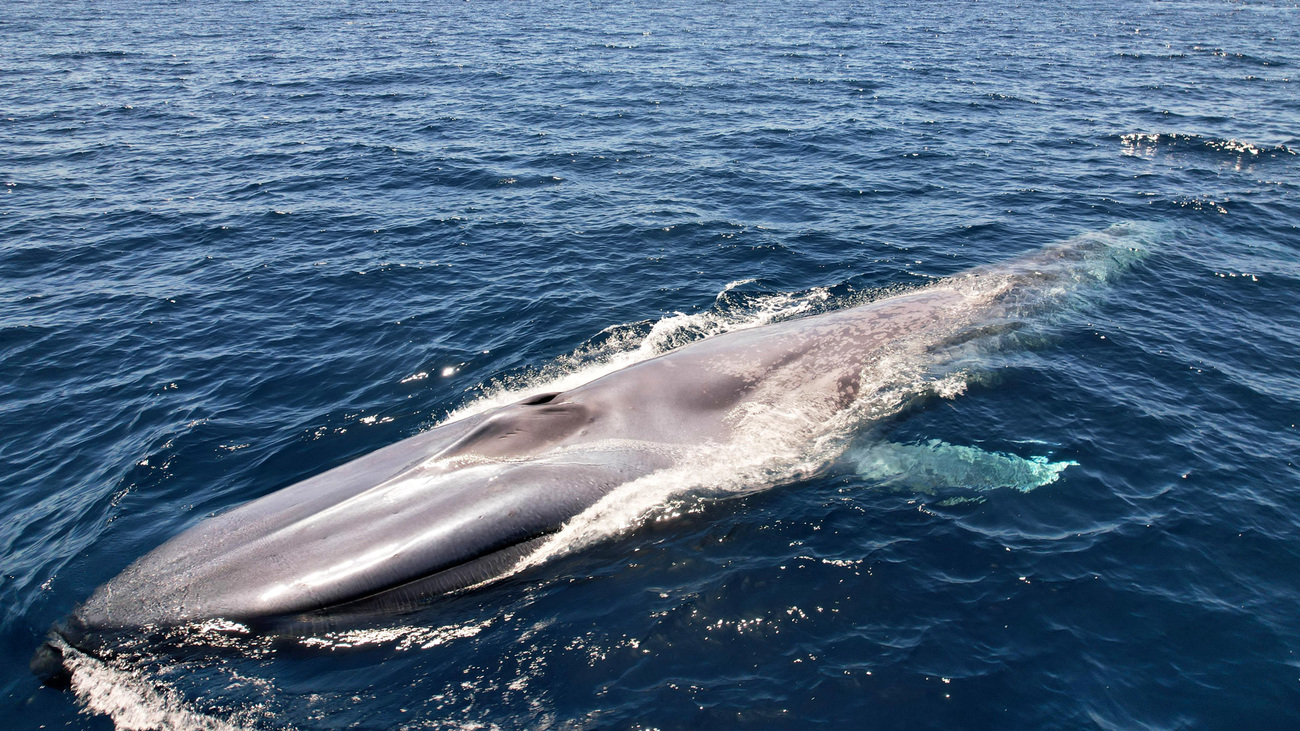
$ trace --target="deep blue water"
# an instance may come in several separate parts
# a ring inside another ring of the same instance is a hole
[[[19,2],[0,10],[0,640],[4,727],[486,728],[1298,729],[1300,724],[1300,82],[1300,8],[1289,2],[682,2]],[[858,451],[947,449],[950,468],[969,454],[1058,464],[1057,479],[1028,491],[933,464],[927,474],[879,474],[848,458],[794,481],[721,499],[699,484],[635,527],[364,634],[295,643],[223,635],[162,656],[143,646],[79,675],[76,693],[40,687],[26,663],[48,627],[134,559],[200,519],[415,433],[489,393],[582,374],[666,331],[674,341],[948,275],[1116,226],[1139,230],[1147,255],[1107,285],[1038,323],[1043,338],[971,361],[966,392],[906,409],[859,435]]]

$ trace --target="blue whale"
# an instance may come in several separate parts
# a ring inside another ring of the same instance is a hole
[[[988,266],[852,307],[729,332],[695,342],[561,392],[536,393],[518,402],[458,418],[200,522],[137,560],[78,607],[59,631],[65,635],[148,626],[174,626],[214,618],[245,621],[405,609],[506,573],[569,522],[612,493],[661,470],[702,468],[717,453],[765,453],[823,443],[844,421],[863,423],[897,411],[901,403],[934,387],[933,366],[955,350],[1014,329],[1028,313],[1058,304],[1061,293],[1106,276],[1130,249],[1125,227],[1113,227],[994,266]]]

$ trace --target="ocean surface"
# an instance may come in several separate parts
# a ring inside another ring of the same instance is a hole
[[[0,10],[0,721],[5,729],[810,729],[1300,729],[1300,9],[1295,2],[776,2],[772,0],[629,2],[15,1]],[[105,658],[71,656],[72,689],[43,688],[27,664],[49,627],[135,559],[196,522],[447,420],[557,384],[572,385],[711,335],[852,305],[1049,247],[1099,239],[1130,255],[1113,273],[1026,317],[1026,337],[977,340],[937,375],[921,370],[892,406],[842,428],[840,448],[792,462],[752,444],[767,479],[718,458],[630,500],[617,518],[587,517],[524,570],[486,587],[356,629],[284,639],[218,626],[179,629],[165,649],[142,639]]]

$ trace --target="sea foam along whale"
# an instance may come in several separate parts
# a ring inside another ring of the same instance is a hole
[[[707,462],[718,449],[776,453],[773,443],[796,451],[836,431],[827,425],[884,416],[936,383],[925,375],[948,352],[1005,332],[1085,282],[1103,279],[1131,257],[1140,237],[1127,226],[1116,227],[851,308],[731,332],[698,341],[562,392],[537,393],[512,404],[459,418],[201,522],[148,553],[95,591],[55,632],[72,638],[107,629],[180,624],[217,617],[241,621],[408,607],[506,572],[558,530],[612,492],[652,473]]]

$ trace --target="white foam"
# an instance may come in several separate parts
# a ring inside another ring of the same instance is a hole
[[[222,719],[193,710],[176,690],[147,681],[141,671],[121,669],[80,652],[65,643],[60,643],[65,665],[71,675],[71,686],[85,712],[102,714],[109,717],[119,731],[240,731],[253,728],[238,719]]]
[[[392,627],[346,630],[300,639],[304,646],[328,649],[345,649],[371,645],[392,644],[398,649],[428,649],[457,640],[472,638],[496,622],[495,617],[480,620],[434,627],[401,625]],[[507,622],[511,617],[507,615],[501,619]]]
[[[734,496],[793,482],[821,472],[838,458],[860,426],[897,413],[919,396],[954,397],[964,391],[968,377],[966,372],[933,373],[923,341],[895,343],[862,373],[858,397],[849,408],[839,409],[794,402],[803,395],[779,383],[772,391],[788,393],[788,399],[762,399],[748,403],[735,414],[734,436],[725,443],[709,443],[691,447],[675,447],[675,466],[645,476],[618,487],[574,519],[511,570],[510,575],[634,529],[650,520],[670,520],[685,511],[700,509],[702,497]]]

